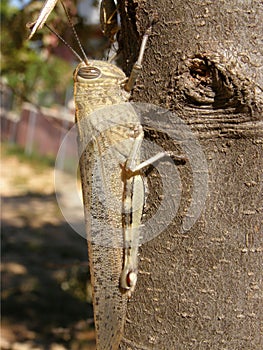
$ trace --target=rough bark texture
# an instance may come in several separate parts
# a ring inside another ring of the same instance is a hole
[[[133,94],[133,99],[158,105],[172,111],[189,125],[200,142],[207,161],[209,176],[209,192],[202,215],[193,227],[184,234],[179,231],[180,224],[191,199],[191,176],[188,162],[183,166],[179,166],[183,194],[178,213],[167,229],[140,249],[140,272],[136,290],[128,306],[128,315],[121,349],[154,349],[158,350],[183,349],[263,349],[262,323],[263,319],[262,302],[263,285],[262,280],[262,190],[263,146],[262,104],[263,66],[262,52],[263,22],[262,1],[242,1],[142,0],[124,0],[119,2],[122,25],[121,43],[127,73],[136,58],[141,37],[151,18],[158,14],[158,21],[154,26],[144,61],[143,70]],[[170,150],[170,142],[158,134],[157,143]],[[170,117],[167,121],[170,129],[177,127]],[[146,129],[146,137],[153,137]]]

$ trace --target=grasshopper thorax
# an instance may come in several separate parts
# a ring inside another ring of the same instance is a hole
[[[127,79],[125,73],[118,67],[108,62],[97,60],[92,60],[87,63],[81,62],[74,71],[74,92],[76,108],[76,114],[77,120],[83,119],[83,113],[78,112],[85,110],[85,115],[88,115],[98,109],[104,108],[109,105],[117,105],[125,102],[129,100],[130,94],[124,89]]]

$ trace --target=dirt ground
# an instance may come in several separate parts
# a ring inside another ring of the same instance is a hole
[[[87,251],[85,239],[78,235],[65,221],[58,207],[54,190],[52,167],[43,167],[39,164],[25,161],[14,155],[7,155],[7,147],[3,145],[1,158],[2,236],[2,325],[0,348],[4,350],[61,350],[65,349],[80,350],[95,350],[94,329],[90,293],[86,292],[90,289]]]

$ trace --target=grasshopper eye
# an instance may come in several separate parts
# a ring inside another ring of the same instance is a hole
[[[83,78],[86,79],[95,79],[100,77],[101,73],[101,72],[98,68],[89,66],[84,66],[86,67],[81,67],[78,71],[78,75]]]

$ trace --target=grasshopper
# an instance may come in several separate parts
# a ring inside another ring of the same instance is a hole
[[[79,138],[80,167],[86,226],[92,287],[97,350],[117,350],[122,339],[127,307],[127,302],[135,288],[138,270],[138,249],[140,237],[140,228],[144,202],[144,185],[140,170],[166,155],[161,153],[140,164],[140,147],[143,140],[143,129],[140,123],[139,117],[128,101],[137,77],[141,70],[143,57],[151,27],[149,27],[143,37],[138,58],[128,79],[125,74],[120,68],[108,62],[93,60],[88,60],[84,53],[83,59],[76,55],[81,61],[74,72],[74,94],[76,109],[76,116],[75,120],[78,126]],[[36,22],[32,23],[30,39],[38,29],[42,27],[56,4],[56,0],[47,0]],[[106,20],[111,20],[107,11]],[[93,140],[89,142],[91,134]]]
[[[119,28],[118,24],[117,7],[114,0],[103,0],[101,1],[100,10],[100,22],[102,31],[105,36],[109,38],[110,42],[111,43],[115,42],[114,41],[115,34],[118,32]]]

